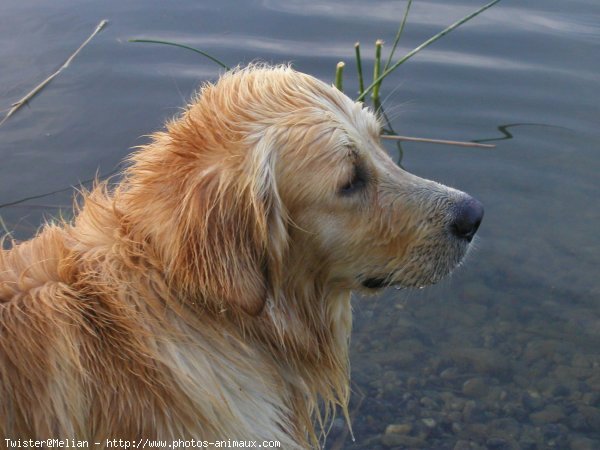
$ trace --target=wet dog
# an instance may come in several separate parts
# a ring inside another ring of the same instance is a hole
[[[375,115],[334,88],[288,67],[255,66],[226,73],[216,84],[204,86],[195,101],[133,156],[118,185],[101,183],[85,194],[72,223],[47,224],[34,239],[14,246],[0,255],[0,436],[11,438],[78,438],[106,446],[105,439],[278,440],[286,450],[318,445],[319,429],[338,405],[345,411],[349,396],[348,343],[351,325],[350,292],[372,292],[387,286],[418,287],[434,283],[451,271],[463,258],[483,216],[481,204],[462,192],[416,177],[399,168],[380,146],[380,125]]]

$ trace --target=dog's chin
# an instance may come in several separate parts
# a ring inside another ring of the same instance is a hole
[[[398,290],[405,289],[420,289],[437,283],[450,274],[461,263],[459,262],[448,267],[438,267],[438,270],[430,273],[424,273],[419,276],[407,278],[399,279],[392,274],[385,276],[376,276],[364,278],[360,283],[362,290],[372,293],[388,287],[393,287]]]

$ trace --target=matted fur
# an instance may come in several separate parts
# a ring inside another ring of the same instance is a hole
[[[374,115],[330,86],[290,68],[253,66],[226,74],[214,85],[206,85],[185,112],[134,154],[120,184],[110,188],[103,182],[86,194],[73,222],[45,226],[35,238],[0,253],[0,436],[14,439],[60,437],[102,442],[106,439],[203,439],[279,440],[285,450],[318,446],[320,433],[337,404],[345,411],[349,397],[348,342],[351,325],[350,291],[365,290],[371,277],[385,278],[388,285],[419,286],[437,281],[460,261],[468,245],[450,237],[447,228],[451,206],[462,193],[406,173],[396,166],[379,146],[380,126]]]

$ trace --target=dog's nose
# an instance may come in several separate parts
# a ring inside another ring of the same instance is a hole
[[[479,227],[484,213],[483,205],[473,197],[467,196],[458,202],[455,207],[454,220],[451,224],[450,227],[451,232],[458,238],[471,242],[472,239]]]

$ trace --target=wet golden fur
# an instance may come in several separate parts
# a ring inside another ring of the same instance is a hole
[[[447,206],[458,192],[408,174],[397,167],[379,146],[379,124],[372,114],[331,87],[287,67],[250,67],[224,75],[216,85],[206,85],[186,111],[133,155],[119,185],[100,184],[86,194],[72,224],[47,224],[33,240],[17,244],[0,254],[0,436],[14,438],[72,437],[97,442],[107,438],[279,440],[285,450],[316,446],[321,426],[336,405],[346,408],[348,400],[348,342],[351,325],[350,292],[363,287],[368,277],[386,277],[389,283],[415,287],[436,281],[458,263],[466,247],[446,238]],[[360,169],[362,186],[348,185]]]

